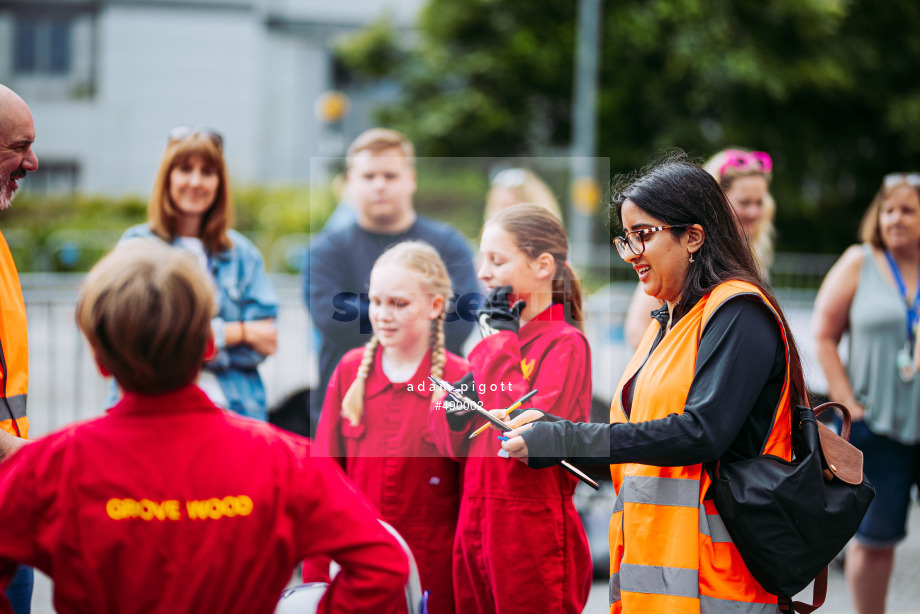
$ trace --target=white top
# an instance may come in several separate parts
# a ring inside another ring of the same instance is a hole
[[[212,402],[221,407],[228,408],[229,404],[217,378],[213,373],[203,368],[200,372],[196,383],[208,396]],[[199,264],[206,273],[210,276],[210,269],[208,265],[208,258],[203,243],[200,238],[194,237],[183,237],[181,236],[176,239],[175,245],[180,248],[194,255]]]

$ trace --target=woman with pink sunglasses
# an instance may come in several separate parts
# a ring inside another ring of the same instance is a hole
[[[772,158],[765,152],[736,149],[726,149],[714,155],[704,167],[718,182],[730,203],[749,242],[763,277],[767,278],[773,255],[775,203],[768,190],[773,168]],[[630,304],[624,324],[626,340],[631,348],[635,349],[652,320],[651,313],[662,306],[659,300],[644,293],[640,284],[636,289]]]

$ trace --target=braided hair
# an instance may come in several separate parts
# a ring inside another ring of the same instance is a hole
[[[402,267],[414,275],[422,287],[433,296],[442,296],[446,304],[453,294],[451,281],[444,263],[435,249],[424,241],[405,241],[386,250],[375,262],[374,268],[387,264],[394,264]],[[364,413],[364,398],[365,384],[379,346],[379,340],[375,333],[365,346],[361,362],[355,379],[347,391],[342,403],[341,415],[355,427],[360,423]],[[432,320],[429,338],[429,345],[431,349],[431,375],[437,378],[442,378],[446,361],[444,326],[444,309],[438,317]]]

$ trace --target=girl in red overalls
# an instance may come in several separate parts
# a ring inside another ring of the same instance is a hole
[[[571,499],[578,480],[559,467],[538,473],[508,458],[499,458],[500,443],[491,429],[470,440],[468,435],[484,421],[432,409],[428,422],[440,450],[464,460],[463,491],[454,550],[454,586],[458,613],[522,612],[582,613],[590,590],[592,567],[585,531]],[[567,238],[560,221],[544,209],[531,205],[516,205],[497,214],[483,228],[480,250],[482,262],[478,275],[491,292],[479,314],[484,337],[471,352],[469,359],[475,390],[484,407],[490,409],[505,408],[533,388],[539,392],[528,404],[553,407],[549,412],[574,421],[587,421],[591,397],[591,368],[589,346],[581,328],[581,291],[577,277],[567,262]]]
[[[433,614],[454,612],[451,548],[454,540],[459,503],[459,463],[440,454],[432,442],[426,424],[433,391],[428,375],[455,381],[469,369],[465,361],[445,350],[443,329],[445,301],[452,295],[451,284],[445,265],[434,248],[420,241],[400,243],[381,254],[371,271],[369,290],[370,318],[374,333],[366,346],[345,354],[330,380],[316,436],[318,453],[336,458],[354,484],[377,507],[383,519],[393,525],[406,540],[415,556],[423,589],[430,591],[429,611]],[[328,561],[308,560],[304,567],[304,581],[324,580],[328,573]]]

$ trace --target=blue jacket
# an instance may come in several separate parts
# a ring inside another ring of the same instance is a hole
[[[258,365],[267,357],[247,345],[226,346],[225,323],[278,317],[279,301],[267,274],[261,253],[245,236],[231,229],[227,233],[234,247],[219,253],[208,255],[209,269],[217,287],[217,302],[218,314],[211,323],[218,354],[214,360],[206,364],[205,368],[215,374],[232,410],[246,416],[263,420],[267,419],[267,405],[265,388],[257,370]],[[145,223],[129,228],[119,241],[135,238],[158,238]],[[116,398],[110,394],[108,405],[114,404]]]

